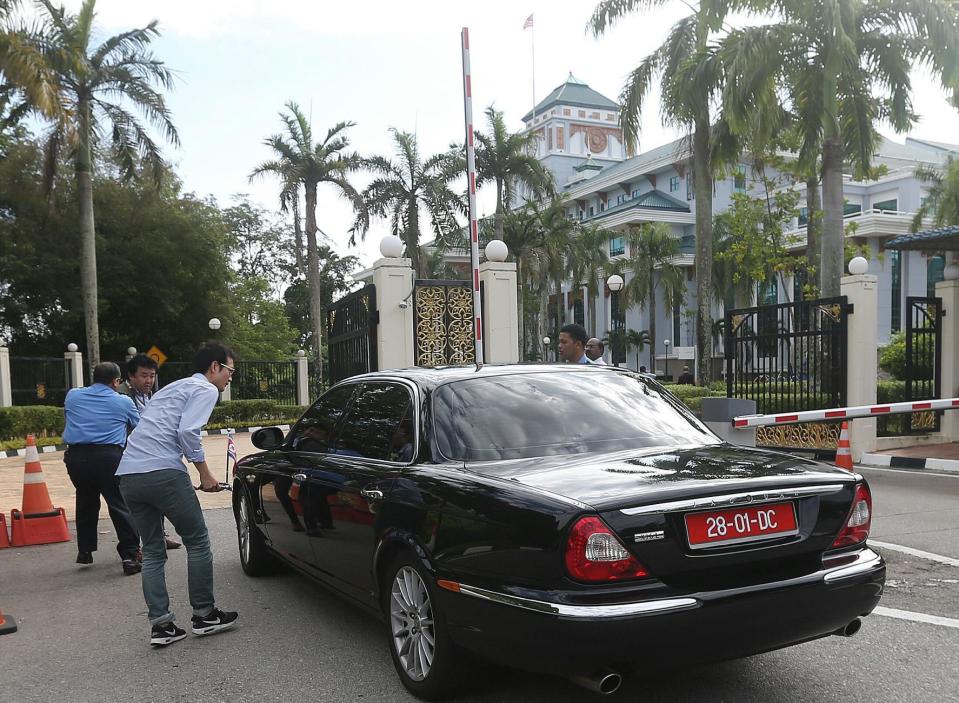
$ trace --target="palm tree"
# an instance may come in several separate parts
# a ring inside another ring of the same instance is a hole
[[[364,235],[368,228],[369,218],[362,198],[348,179],[349,175],[361,166],[362,160],[357,154],[347,152],[349,141],[345,133],[354,123],[340,122],[330,128],[322,141],[314,142],[311,124],[295,102],[286,103],[286,111],[279,114],[285,128],[285,134],[278,134],[267,138],[263,143],[274,151],[275,158],[261,163],[251,172],[250,179],[270,174],[279,177],[282,185],[280,201],[290,203],[294,208],[295,218],[298,207],[299,189],[303,189],[305,201],[305,235],[307,247],[307,279],[310,296],[310,310],[314,357],[317,363],[317,383],[322,384],[322,356],[323,316],[321,272],[317,242],[317,217],[318,189],[320,184],[329,184],[351,203],[356,214],[356,229]]]
[[[579,233],[572,243],[569,266],[572,281],[585,286],[588,302],[588,310],[590,335],[595,337],[597,333],[596,301],[609,266],[608,249],[611,231],[593,224],[579,225]]]
[[[517,267],[517,297],[520,344],[520,361],[528,358],[530,348],[537,356],[539,344],[535,342],[531,345],[527,344],[526,324],[527,316],[527,292],[532,290],[535,280],[533,274],[535,254],[542,246],[543,234],[536,205],[528,205],[523,208],[506,212],[503,218],[503,232],[502,239],[507,245],[510,252],[515,259]]]
[[[657,291],[661,290],[666,309],[671,310],[682,300],[685,293],[685,284],[682,269],[673,262],[680,253],[679,240],[673,236],[668,225],[661,223],[646,223],[628,230],[629,259],[627,265],[633,271],[624,289],[624,305],[638,304],[640,308],[649,310],[649,332],[651,339],[656,340]],[[654,345],[650,347],[650,370],[655,369]]]
[[[18,0],[0,0],[0,132],[8,125],[15,124],[31,110],[35,110],[48,119],[55,119],[61,111],[59,78],[44,59],[41,45],[43,28],[30,25],[15,16],[15,12],[22,3]]]
[[[655,85],[660,86],[663,119],[667,124],[684,128],[691,134],[693,176],[696,205],[696,243],[695,272],[697,287],[696,341],[699,377],[705,385],[711,380],[709,332],[711,328],[712,276],[712,181],[715,169],[725,160],[739,155],[736,141],[720,116],[715,120],[711,107],[723,88],[723,72],[719,63],[708,50],[710,39],[722,28],[725,15],[738,4],[735,0],[714,0],[700,3],[695,11],[675,24],[660,47],[641,61],[628,77],[620,97],[621,107],[620,120],[628,150],[635,150],[646,96]],[[601,0],[588,24],[594,35],[599,36],[625,15],[665,4],[667,0]]]
[[[425,263],[420,249],[421,215],[426,214],[437,244],[442,244],[458,230],[456,215],[465,213],[466,209],[462,197],[452,190],[451,183],[461,175],[460,160],[454,152],[439,153],[423,160],[419,152],[416,135],[392,128],[397,161],[381,157],[373,157],[362,160],[364,167],[376,176],[363,192],[363,200],[370,215],[390,219],[392,233],[402,239],[406,245],[406,254],[412,261],[413,267],[419,277],[426,276]]]
[[[654,348],[653,338],[648,330],[643,330],[639,331],[633,330],[629,330],[624,337],[627,351],[631,348],[637,349],[637,361],[636,368],[638,371],[640,364],[640,355],[644,348],[648,345],[652,351]]]
[[[490,131],[485,134],[478,131],[474,133],[477,144],[476,153],[477,188],[489,182],[495,184],[496,189],[495,234],[497,239],[502,239],[504,232],[503,220],[505,212],[510,210],[518,188],[525,190],[533,199],[552,194],[553,186],[551,174],[535,156],[537,137],[535,133],[510,133],[506,126],[503,113],[491,105],[485,111]]]
[[[562,285],[563,281],[570,272],[568,263],[571,259],[572,245],[578,225],[568,218],[563,200],[555,198],[548,204],[538,209],[537,216],[541,233],[541,247],[536,253],[541,286],[540,338],[547,333],[548,318],[547,306],[550,283],[554,294],[557,328],[548,332],[553,339],[558,339],[558,328],[563,325],[565,306]]]
[[[922,228],[924,219],[932,217],[934,227],[942,227],[959,224],[959,160],[950,157],[942,171],[926,167],[920,167],[916,172],[916,176],[920,181],[929,185],[927,196],[915,215],[911,226],[913,233]]]
[[[56,7],[48,0],[38,0],[44,12],[40,30],[29,38],[33,48],[42,55],[44,71],[56,80],[58,109],[53,112],[52,126],[45,140],[46,184],[51,188],[60,153],[65,152],[73,159],[79,207],[79,230],[81,242],[80,269],[87,349],[91,365],[100,363],[95,224],[93,194],[93,168],[104,142],[108,137],[113,159],[124,178],[132,179],[144,165],[158,184],[165,172],[165,164],[159,149],[142,122],[127,106],[132,106],[174,146],[179,146],[179,139],[162,94],[154,86],[169,89],[173,88],[173,74],[147,48],[159,34],[156,22],[117,34],[94,46],[95,0],[85,0],[76,16]]]
[[[723,61],[727,74],[724,102],[727,117],[736,130],[748,123],[758,107],[787,99],[803,138],[798,159],[810,169],[815,169],[818,155],[823,194],[820,260],[820,291],[823,296],[837,296],[844,262],[843,197],[843,165],[848,162],[857,177],[868,177],[873,171],[873,156],[880,137],[874,125],[881,118],[899,132],[908,129],[916,119],[911,106],[910,70],[919,64],[940,75],[955,104],[959,105],[959,84],[954,65],[959,43],[959,27],[955,6],[944,0],[771,0],[754,4],[772,11],[780,21],[733,31],[723,40]]]

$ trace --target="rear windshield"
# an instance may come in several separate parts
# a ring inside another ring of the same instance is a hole
[[[607,372],[517,374],[464,380],[441,386],[433,395],[434,422],[439,451],[450,460],[486,461],[596,452],[609,452],[639,448],[670,446],[695,446],[720,442],[687,409],[652,383],[636,375]]]

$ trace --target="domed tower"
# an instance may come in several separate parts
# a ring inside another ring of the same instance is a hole
[[[537,157],[552,174],[558,191],[566,190],[569,184],[583,180],[594,172],[626,159],[626,153],[619,121],[619,105],[591,88],[570,73],[568,79],[556,88],[530,112],[523,117],[526,132],[532,131],[539,136]]]

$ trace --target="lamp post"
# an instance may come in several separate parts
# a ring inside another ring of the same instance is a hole
[[[606,281],[606,285],[611,293],[619,293],[624,288],[625,282],[623,277],[618,274],[611,274]],[[614,366],[618,366],[616,346],[619,346],[615,343],[611,343],[611,360]],[[620,331],[616,320],[612,318],[612,312],[610,318],[614,333]],[[616,339],[614,336],[611,340]]]
[[[545,336],[542,338],[543,350],[543,362],[547,361],[548,347],[551,341],[550,336]]]
[[[669,339],[664,339],[663,342],[665,351],[664,356],[665,376],[667,377],[669,376],[668,371],[668,349],[671,343]]]
[[[221,327],[221,322],[219,319],[214,317],[209,320],[208,324],[209,328],[213,331],[218,331]]]

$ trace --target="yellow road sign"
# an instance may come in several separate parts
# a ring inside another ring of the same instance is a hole
[[[156,361],[158,365],[158,367],[163,365],[168,358],[158,347],[154,345],[146,352],[146,355]]]

